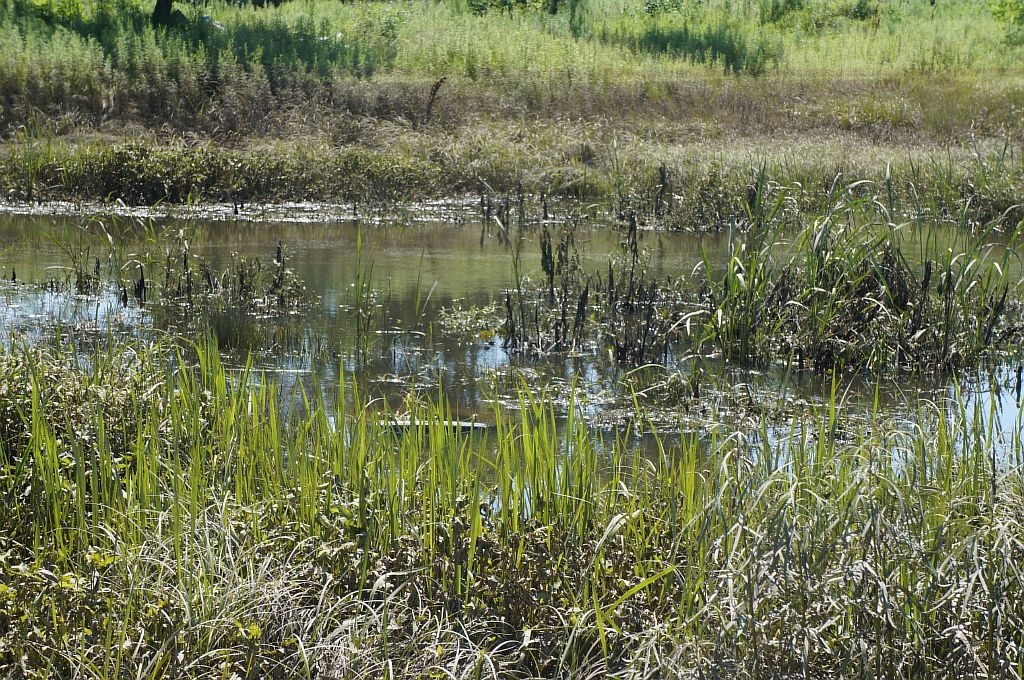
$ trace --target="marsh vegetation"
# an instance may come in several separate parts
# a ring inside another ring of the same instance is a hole
[[[673,228],[724,228],[740,210],[752,167],[764,162],[771,180],[782,186],[800,185],[799,208],[821,213],[837,174],[843,186],[861,180],[890,181],[895,196],[942,219],[968,206],[984,223],[1016,204],[1021,193],[1019,44],[985,2],[944,3],[823,0],[627,4],[602,0],[563,4],[554,15],[537,3],[293,3],[257,8],[217,2],[181,6],[187,24],[173,28],[150,27],[148,3],[10,0],[0,6],[0,138],[0,192],[8,201],[61,200],[121,201],[131,204],[225,202],[240,204],[293,200],[349,203],[363,209],[422,199],[487,194],[583,198]]]
[[[1018,673],[1020,483],[1019,388],[1007,358],[1019,342],[1019,266],[1002,221],[977,232],[889,224],[878,201],[838,199],[835,209],[788,230],[778,220],[782,194],[771,206],[750,208],[748,227],[703,252],[681,245],[673,258],[689,258],[689,274],[668,279],[656,253],[670,235],[639,231],[636,224],[592,226],[578,209],[503,232],[468,207],[463,224],[440,227],[489,244],[477,257],[504,259],[506,280],[486,297],[449,297],[422,282],[434,265],[400,246],[404,225],[374,249],[356,226],[353,267],[330,287],[301,280],[301,246],[264,239],[264,256],[213,247],[230,224],[201,229],[109,217],[73,228],[79,242],[50,249],[69,265],[56,271],[27,258],[17,283],[5,283],[10,327],[43,331],[8,336],[0,370],[0,486],[11,502],[3,508],[2,664],[13,675],[128,677],[363,677],[368,675],[486,677],[683,676],[729,672],[858,675]],[[446,336],[469,348],[467,358],[499,352],[507,363],[478,371],[471,405],[465,385],[423,370]],[[33,295],[113,306],[104,326],[17,316]],[[935,380],[940,389],[888,403],[879,390],[890,378]],[[716,365],[783,371],[782,381],[754,393]],[[373,257],[406,258],[410,286],[381,280]],[[560,384],[536,369],[568,360],[585,367]],[[842,342],[843,353],[819,360],[817,328]],[[296,227],[319,250],[337,226]],[[821,391],[799,397],[784,383],[818,375]],[[814,303],[835,309],[836,320],[807,329]],[[595,371],[618,385],[611,399],[583,377]],[[454,428],[468,404],[486,429]],[[990,366],[988,388],[966,379],[977,366]],[[877,382],[864,393],[848,382],[859,376]],[[324,326],[321,295],[338,311]],[[870,341],[839,330],[846,319]],[[33,273],[60,272],[40,287]],[[410,242],[432,243],[427,230]]]
[[[728,0],[623,2],[612,0],[379,2],[183,3],[154,27],[152,5],[131,0],[0,0],[0,515],[0,678],[807,678],[1024,677],[1022,318],[1020,239],[1024,182],[1019,1]]]

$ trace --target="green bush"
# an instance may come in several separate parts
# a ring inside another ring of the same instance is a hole
[[[990,5],[993,14],[1001,21],[1006,24],[1011,38],[1020,39],[1024,25],[1024,0],[991,0]]]
[[[1024,0],[991,0],[990,6],[995,17],[1007,26],[1007,38],[1014,42],[1020,42],[1024,35]]]

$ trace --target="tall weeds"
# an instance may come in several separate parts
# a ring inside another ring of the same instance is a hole
[[[308,394],[304,414],[282,412],[275,384],[249,368],[228,373],[210,346],[167,360],[162,349],[120,345],[78,367],[68,353],[14,350],[0,360],[3,395],[0,486],[12,502],[0,509],[2,662],[11,672],[163,677],[217,673],[285,677],[392,672],[404,676],[437,671],[498,677],[745,673],[966,676],[991,672],[1020,677],[1016,635],[1024,620],[1020,563],[1021,494],[1019,437],[993,458],[997,435],[986,410],[923,403],[911,427],[896,428],[881,415],[837,433],[834,402],[810,421],[794,422],[785,437],[663,438],[649,457],[631,446],[628,433],[609,442],[585,427],[571,403],[568,422],[558,423],[545,396],[523,390],[515,414],[495,412],[497,428],[485,436],[453,427],[445,401],[409,401],[412,428],[397,432],[355,393],[331,406]]]
[[[910,122],[918,126],[957,111],[959,129],[966,133],[979,118],[1001,115],[996,106],[982,115],[975,100],[989,98],[987,73],[1010,70],[1018,55],[983,0],[939,6],[931,12],[925,3],[886,4],[829,0],[802,3],[728,2],[649,2],[645,11],[607,0],[570,1],[553,14],[538,3],[503,3],[504,11],[472,12],[458,2],[411,6],[380,2],[350,4],[290,3],[260,9],[223,2],[188,7],[185,25],[167,31],[150,26],[151,5],[133,0],[6,1],[0,9],[0,91],[6,105],[0,113],[0,130],[10,133],[40,114],[66,133],[116,122],[222,138],[238,136],[277,137],[282,123],[301,131],[336,129],[339,115],[370,115],[391,123],[422,119],[433,83],[448,76],[446,117],[504,110],[580,117],[621,112],[627,95],[638,99],[635,110],[646,116],[651,106],[675,114],[694,110],[676,97],[680,80],[695,81],[731,97],[737,83],[721,83],[721,74],[794,77],[805,95],[808,81],[826,93],[832,80],[909,79],[913,87],[901,88],[902,95],[936,86],[930,74],[967,74],[965,86],[952,88],[943,108],[935,107],[927,91],[910,98]],[[856,128],[866,119],[907,124],[906,116],[872,103],[839,118]],[[823,99],[825,120],[838,105]],[[926,110],[914,120],[917,105]]]
[[[922,262],[910,262],[902,237],[912,226],[870,221],[873,213],[888,219],[888,210],[878,212],[863,199],[844,199],[785,244],[777,234],[759,227],[758,217],[752,216],[753,225],[732,252],[720,280],[714,264],[706,256],[702,266],[701,310],[689,314],[687,325],[699,348],[707,342],[728,359],[754,363],[782,359],[820,371],[836,368],[855,368],[876,372],[897,369],[948,371],[976,362],[990,353],[1007,310],[1008,291],[1020,285],[1011,272],[1017,267],[1013,237],[1007,247],[993,245],[988,236],[1005,223],[1001,218],[983,227],[978,235],[970,235],[968,224],[963,224],[963,247],[927,255]]]
[[[577,243],[577,224],[567,223],[556,238],[545,225],[538,235],[543,282],[530,282],[523,274],[522,240],[512,256],[516,285],[506,296],[505,348],[534,355],[603,350],[621,364],[634,367],[650,363],[669,364],[669,356],[713,356],[748,365],[782,363],[799,370],[894,374],[904,371],[946,374],[992,359],[1015,344],[1018,331],[1015,301],[1020,289],[1020,263],[1015,250],[1017,238],[1010,211],[983,225],[972,224],[970,202],[962,206],[954,242],[940,248],[934,241],[935,225],[919,225],[916,220],[898,223],[901,203],[890,182],[880,186],[866,180],[841,187],[836,180],[828,191],[829,208],[809,221],[789,194],[801,188],[778,186],[763,165],[753,176],[742,205],[742,218],[732,218],[725,264],[704,253],[689,276],[654,276],[636,213],[628,207],[622,221],[621,251],[610,258],[606,274],[580,265],[586,258]]]

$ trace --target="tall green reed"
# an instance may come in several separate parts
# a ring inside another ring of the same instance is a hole
[[[96,355],[80,366],[67,354],[16,349],[0,361],[6,418],[0,458],[0,486],[22,502],[1,509],[4,585],[28,596],[11,600],[0,590],[5,645],[37,667],[64,674],[103,665],[106,673],[163,677],[224,669],[250,675],[288,667],[329,669],[384,658],[424,670],[433,663],[465,664],[467,658],[516,665],[525,677],[616,669],[626,675],[691,668],[856,674],[1017,672],[1013,639],[1024,612],[1018,570],[1021,493],[1019,436],[1002,459],[994,403],[971,408],[961,393],[947,403],[923,404],[901,425],[880,408],[858,420],[845,415],[838,379],[829,401],[776,436],[765,424],[756,431],[656,435],[651,450],[637,447],[634,432],[652,427],[641,420],[610,438],[590,429],[577,402],[560,408],[546,395],[523,388],[513,411],[496,410],[493,432],[457,428],[443,394],[408,399],[408,425],[397,428],[389,411],[350,388],[332,405],[315,392],[299,395],[304,408],[288,412],[272,379],[247,365],[228,369],[210,344],[184,349],[130,347],[136,359],[124,366],[124,346]],[[474,631],[455,645],[446,631]],[[424,625],[438,637],[418,636]]]
[[[1007,225],[1003,217],[987,223],[972,235],[967,204],[960,210],[960,235],[944,248],[937,246],[933,231],[927,231],[918,253],[904,244],[923,227],[893,223],[891,209],[875,197],[856,195],[876,188],[866,180],[848,186],[825,213],[787,238],[778,221],[782,195],[764,212],[765,222],[757,218],[759,190],[751,188],[750,228],[732,249],[723,275],[705,255],[701,268],[700,307],[685,318],[697,347],[708,343],[728,359],[756,363],[782,358],[821,371],[835,367],[874,370],[915,369],[954,370],[992,354],[1011,288],[1016,289],[1014,248],[998,245],[992,237]]]

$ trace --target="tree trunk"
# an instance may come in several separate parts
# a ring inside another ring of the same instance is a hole
[[[156,4],[150,20],[154,26],[169,26],[171,22],[172,0],[156,0]]]

